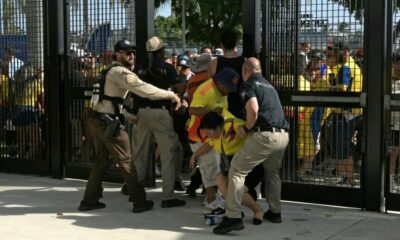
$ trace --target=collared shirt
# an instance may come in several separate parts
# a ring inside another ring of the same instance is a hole
[[[156,87],[141,80],[136,74],[124,67],[120,66],[116,66],[111,68],[107,74],[105,84],[104,90],[104,94],[113,97],[125,98],[130,91],[139,96],[153,100],[169,99],[173,97],[175,93],[171,91],[164,90]],[[104,113],[114,114],[114,108],[111,102],[112,101],[104,100],[97,104],[94,108],[94,110]]]
[[[228,101],[227,96],[223,96],[218,90],[213,80],[214,79],[209,79],[198,87],[194,93],[192,101],[189,107],[203,107],[210,110],[213,110],[217,108],[223,108],[224,110],[222,114],[225,118],[234,118],[234,116],[229,112],[225,109],[228,109]],[[196,142],[201,142],[203,139],[200,138],[197,133],[197,129],[199,126],[201,121],[201,117],[196,115],[192,115],[189,122],[188,131],[188,136],[191,141]]]
[[[244,81],[239,91],[240,96],[245,104],[250,98],[255,97],[257,100],[259,108],[258,112],[258,116],[254,127],[274,127],[284,129],[289,129],[289,125],[285,118],[281,103],[277,92],[273,86],[260,74],[254,74],[246,81]]]

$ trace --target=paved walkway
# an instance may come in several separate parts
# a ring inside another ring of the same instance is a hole
[[[83,239],[87,240],[98,239],[132,240],[149,239],[163,240],[168,239],[187,240],[202,239],[228,239],[228,236],[220,236],[212,234],[212,227],[205,225],[202,215],[202,210],[201,206],[202,198],[190,199],[186,196],[182,196],[187,202],[187,206],[178,208],[164,209],[160,208],[161,198],[161,188],[148,189],[148,195],[156,204],[154,210],[139,214],[131,214],[131,206],[126,197],[119,194],[120,184],[105,183],[104,201],[108,208],[84,213],[78,211],[77,207],[82,196],[86,181],[68,179],[62,180],[41,177],[0,173],[0,240],[6,240],[39,240],[47,239],[68,240]],[[283,208],[283,224],[274,224],[264,221],[262,225],[256,226],[251,224],[252,214],[245,208],[246,216],[244,220],[246,229],[228,235],[237,239],[299,240],[321,240],[325,239],[336,240],[366,240],[371,239],[400,240],[400,215],[365,212],[355,209],[329,207],[285,202]],[[267,209],[265,201],[261,200],[263,208]]]

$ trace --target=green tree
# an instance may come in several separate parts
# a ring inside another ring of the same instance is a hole
[[[364,0],[328,0],[334,2],[335,2],[348,9],[351,14],[354,14],[355,18],[361,21],[363,20],[364,2]],[[396,22],[396,26],[393,30],[393,42],[395,42],[400,36],[400,21]],[[400,7],[400,1],[391,1],[394,3],[393,10],[393,14],[398,11],[399,11]],[[389,2],[392,0],[388,1]]]
[[[354,14],[355,18],[359,20],[362,20],[363,16],[364,4],[364,0],[328,0],[334,2],[335,2],[343,6],[349,10],[350,14]]]
[[[156,31],[158,36],[163,39],[167,42],[175,41],[180,41],[181,33],[182,31],[175,16],[164,17],[162,16],[157,16],[154,23]]]
[[[241,9],[242,7],[242,0],[221,0],[217,1],[203,0],[186,0],[186,24],[187,29],[186,38],[189,43],[206,44],[216,46],[219,39],[219,33],[227,29],[233,29],[240,30],[242,21]],[[181,23],[181,13],[182,8],[181,1],[173,0],[171,4],[174,11],[177,17],[179,25]]]

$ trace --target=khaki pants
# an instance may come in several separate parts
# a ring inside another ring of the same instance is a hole
[[[246,140],[245,144],[234,156],[231,163],[229,174],[229,180],[227,198],[227,210],[226,215],[230,218],[241,218],[241,205],[244,194],[244,186],[245,178],[251,170],[261,163],[263,163],[265,174],[265,189],[267,202],[271,211],[275,213],[281,213],[281,182],[279,174],[279,170],[281,166],[283,156],[290,137],[287,132],[271,132],[263,131],[261,132],[255,132]]]
[[[94,117],[90,116],[88,119],[88,125],[93,136],[96,150],[96,162],[94,167],[91,171],[87,184],[83,200],[93,204],[98,202],[100,195],[102,178],[105,172],[112,163],[117,163],[122,173],[124,179],[127,185],[130,196],[133,199],[134,203],[140,203],[146,201],[146,193],[143,187],[137,181],[136,169],[135,168],[131,161],[131,149],[128,135],[126,131],[120,130],[116,137],[112,139],[109,139],[104,136],[105,127],[105,123]]]
[[[161,168],[161,174],[163,182],[163,200],[167,200],[175,198],[174,189],[174,185],[176,173],[176,160],[175,155],[181,148],[179,140],[173,126],[173,121],[167,109],[156,109],[140,108],[138,114],[138,121],[136,125],[133,138],[135,139],[135,156],[134,156],[136,167],[139,172],[146,171],[148,164],[148,162],[153,160],[148,158],[149,149],[151,147],[153,136],[160,150]]]

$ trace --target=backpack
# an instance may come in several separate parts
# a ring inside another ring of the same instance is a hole
[[[105,85],[106,77],[110,69],[116,66],[123,66],[119,63],[115,63],[102,70],[98,76],[96,81],[93,85],[92,95],[90,103],[90,108],[92,109],[100,102],[105,99],[111,101],[114,107],[115,114],[118,115],[118,104],[122,104],[124,99],[123,98],[115,97],[111,97],[107,95],[104,94],[104,89]]]

